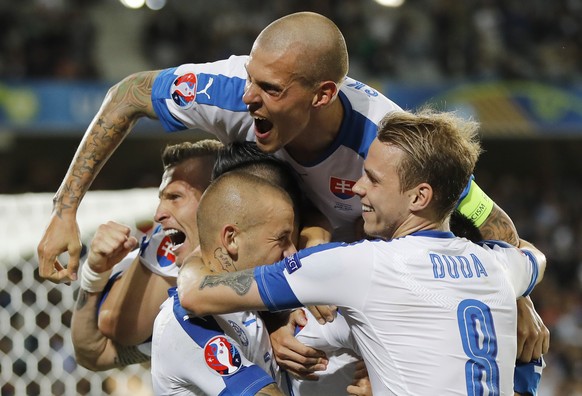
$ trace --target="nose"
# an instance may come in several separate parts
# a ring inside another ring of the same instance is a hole
[[[154,215],[154,220],[159,223],[168,218],[168,215],[163,206],[161,202],[160,203],[158,206]]]
[[[247,81],[245,85],[244,93],[242,98],[244,103],[249,106],[258,103],[260,99],[260,97],[257,92],[256,85],[249,81]]]
[[[283,252],[283,258],[291,255],[297,252],[297,250],[294,244],[291,243]]]
[[[363,177],[362,177],[353,185],[352,190],[353,192],[360,197],[363,197],[365,194],[365,190],[363,186]]]

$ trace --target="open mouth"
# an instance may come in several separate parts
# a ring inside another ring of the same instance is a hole
[[[184,243],[186,239],[186,235],[181,231],[176,229],[167,229],[165,230],[164,231],[165,235],[169,237],[172,243],[172,250],[176,250],[180,248]]]
[[[266,119],[255,117],[254,120],[255,130],[258,137],[266,137],[267,133],[273,128],[273,123]]]
[[[362,204],[362,212],[373,212],[374,210],[373,208],[367,205]]]

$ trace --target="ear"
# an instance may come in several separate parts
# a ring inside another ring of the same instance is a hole
[[[411,211],[416,212],[421,210],[426,209],[430,202],[432,201],[433,193],[432,187],[427,183],[421,183],[411,190],[411,200],[410,207]]]
[[[318,108],[324,107],[333,101],[336,96],[338,92],[338,87],[336,83],[332,81],[326,81],[321,83],[314,96],[312,102],[313,107]]]
[[[231,224],[227,224],[222,227],[221,232],[221,241],[222,247],[226,250],[233,260],[236,260],[238,256],[238,252],[239,248],[238,243],[239,229],[235,225]]]

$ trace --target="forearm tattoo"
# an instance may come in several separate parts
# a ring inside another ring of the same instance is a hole
[[[140,363],[148,361],[150,358],[149,356],[144,354],[135,346],[123,346],[116,343],[117,356],[115,357],[114,362],[117,366],[122,367],[128,366],[128,365]]]
[[[210,275],[205,277],[200,285],[200,289],[208,287],[215,287],[221,285],[227,286],[234,290],[240,297],[248,293],[252,284],[254,278],[253,273],[253,269],[243,271],[218,275]]]
[[[151,88],[155,74],[147,73],[129,77],[109,92],[106,114],[100,114],[75,155],[74,162],[66,181],[57,192],[53,201],[56,216],[62,217],[63,211],[77,206],[104,164],[123,139],[129,132],[140,116],[145,115],[151,117],[155,116],[151,110]]]
[[[516,228],[507,214],[500,209],[494,206],[494,208],[489,216],[479,228],[480,231],[484,239],[502,240],[515,246],[519,246],[519,239]]]

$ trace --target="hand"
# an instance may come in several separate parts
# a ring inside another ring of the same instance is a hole
[[[337,307],[329,305],[322,305],[318,306],[313,306],[307,307],[319,323],[323,325],[328,322],[333,322],[337,314]]]
[[[301,309],[297,309],[290,314],[287,321],[276,328],[271,327],[270,338],[276,360],[279,366],[295,377],[310,380],[317,380],[319,376],[313,373],[316,371],[322,371],[326,369],[328,361],[324,352],[307,346],[298,341],[294,336],[295,332],[296,326],[304,326],[308,323],[304,313]]]
[[[137,246],[138,242],[136,238],[130,235],[131,229],[124,225],[110,221],[99,226],[93,238],[88,255],[87,263],[94,272],[101,273],[110,269],[119,262],[133,249]]]
[[[364,362],[365,361],[361,360],[356,363],[355,367],[354,380],[351,385],[348,386],[346,390],[349,395],[364,396],[371,396],[372,394],[371,384],[369,379],[367,370]]]
[[[77,275],[82,247],[78,225],[74,215],[60,217],[57,213],[53,212],[48,225],[40,242],[37,248],[39,263],[39,273],[40,277],[55,283],[71,282],[77,279]],[[67,268],[62,266],[57,257],[64,252],[69,252],[69,259]]]
[[[550,339],[550,335],[549,331],[536,311],[530,297],[517,299],[518,324],[517,322],[517,359],[522,362],[526,363],[539,358],[544,354],[548,352]]]

